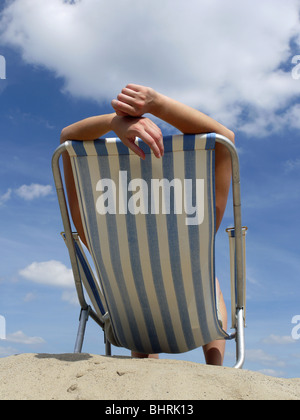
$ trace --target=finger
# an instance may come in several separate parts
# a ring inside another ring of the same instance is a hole
[[[133,107],[125,103],[114,99],[111,103],[112,106],[117,113],[120,113],[117,115],[124,116],[130,115],[134,116],[134,112],[135,112]]]
[[[143,150],[135,143],[135,140],[131,140],[133,141],[124,142],[125,145],[136,154],[142,159],[144,160],[145,158],[145,154]]]
[[[158,147],[160,151],[160,155],[163,156],[164,154],[164,150],[163,137],[162,133],[160,129],[153,121],[149,120],[148,119],[148,123],[146,127],[145,126],[145,131],[153,138]]]
[[[143,86],[135,84],[129,84],[125,87],[133,91],[138,92],[143,88]]]
[[[134,96],[132,96],[122,93],[120,93],[117,97],[118,101],[120,101],[127,104],[132,106],[134,105],[136,100]]]
[[[137,91],[134,90],[127,87],[125,88],[123,88],[121,93],[127,96],[131,97],[135,97],[137,92]]]
[[[115,111],[118,116],[123,117],[128,116],[128,114],[119,110],[117,105],[117,101],[113,100],[111,103],[111,104]]]
[[[158,148],[159,152],[160,153],[155,155],[158,157],[160,157],[164,155],[164,150],[163,137],[161,133],[162,132],[152,131],[147,131],[146,129],[146,131],[151,137],[154,141],[154,143]]]
[[[140,134],[140,138],[148,145],[153,152],[156,157],[159,158],[162,156],[160,149],[157,144],[155,139],[146,131],[144,131],[144,132]]]
[[[143,97],[138,93],[135,94],[132,90],[131,92],[132,92],[131,96],[123,93],[121,93],[116,97],[119,101],[132,107],[132,110],[128,112],[130,112],[132,116],[141,116],[144,112],[143,108],[144,110],[145,101]]]

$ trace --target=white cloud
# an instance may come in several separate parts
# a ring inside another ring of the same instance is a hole
[[[49,285],[62,288],[69,288],[74,287],[74,283],[72,271],[59,261],[52,260],[45,262],[34,262],[25,268],[19,271],[20,275],[28,280],[38,284]]]
[[[36,299],[36,295],[34,293],[30,292],[28,293],[24,296],[23,301],[27,303],[30,302],[34,301]]]
[[[111,100],[126,83],[131,82],[149,85],[167,94],[201,109],[233,128],[239,128],[250,134],[263,135],[291,124],[299,129],[298,108],[289,108],[291,101],[300,95],[300,81],[292,78],[292,57],[297,51],[291,51],[291,39],[300,47],[299,0],[266,0],[260,2],[233,0],[213,0],[207,1],[189,0],[189,6],[181,0],[116,0],[112,1],[96,0],[81,0],[72,5],[62,0],[13,0],[5,9],[0,23],[1,41],[18,48],[26,62],[48,68],[64,80],[64,89],[72,94],[100,101]]]
[[[284,117],[292,128],[295,128],[300,129],[300,104],[296,104],[289,109],[288,110],[285,114]],[[300,81],[300,79],[299,81],[298,84]]]
[[[265,344],[278,345],[294,344],[297,342],[292,338],[291,334],[290,336],[279,336],[272,334],[271,335],[265,338],[262,342]]]
[[[30,201],[37,198],[49,196],[52,192],[52,186],[50,185],[46,185],[34,184],[34,183],[30,185],[23,185],[17,189],[15,191],[16,194],[27,201]]]
[[[78,305],[78,297],[74,286],[74,290],[65,290],[62,294],[62,300],[72,305]]]
[[[25,335],[22,331],[17,331],[17,332],[7,335],[6,341],[8,342],[19,343],[29,345],[35,345],[44,344],[45,342],[45,340],[43,338],[39,337],[29,337]]]
[[[267,353],[261,349],[248,349],[246,352],[246,357],[247,361],[252,362],[257,362],[267,366],[277,367],[281,367],[281,368],[286,366],[285,362],[280,360],[275,356]]]
[[[0,196],[0,207],[4,204],[11,198],[12,190],[10,189],[8,189],[6,193]]]
[[[297,170],[299,171],[300,169],[300,158],[295,158],[297,159],[291,159],[285,162],[284,166],[286,174],[294,171]]]
[[[39,198],[45,197],[52,194],[53,190],[51,185],[44,185],[32,183],[31,185],[23,185],[18,188],[13,190],[14,189],[9,188],[5,194],[1,195],[0,196],[0,207],[3,205],[12,198],[14,194],[23,199],[27,201],[30,201]]]

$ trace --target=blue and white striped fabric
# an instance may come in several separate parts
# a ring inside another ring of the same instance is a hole
[[[77,233],[73,233],[73,237],[76,255],[80,276],[82,282],[87,292],[93,306],[99,318],[105,315],[106,310],[103,304],[104,302],[104,297],[95,277],[93,273],[92,269],[80,243],[79,236]],[[65,239],[65,234],[63,234],[63,238]]]
[[[82,142],[70,141],[67,147],[71,160],[84,228],[89,248],[97,270],[116,339],[122,347],[144,353],[179,353],[188,351],[218,339],[228,337],[221,327],[217,317],[214,262],[215,242],[214,152],[215,139],[214,134],[202,135],[177,135],[164,138],[165,155],[159,160],[141,140],[136,140],[147,156],[144,161],[131,152],[119,139],[102,139]]]

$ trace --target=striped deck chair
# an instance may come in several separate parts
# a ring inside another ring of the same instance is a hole
[[[241,222],[239,163],[234,145],[223,136],[214,134],[196,135],[178,135],[164,137],[165,152],[163,158],[157,160],[148,147],[140,139],[136,140],[147,156],[144,161],[134,154],[118,139],[98,139],[94,141],[67,141],[55,151],[52,161],[53,171],[65,233],[65,239],[69,252],[81,309],[81,316],[75,351],[81,351],[86,321],[90,315],[103,329],[106,342],[106,353],[110,354],[110,343],[141,353],[183,353],[202,346],[216,339],[236,339],[237,347],[236,368],[241,368],[244,362],[245,282],[243,232]],[[232,257],[232,317],[234,333],[230,334],[223,330],[218,308],[215,279],[215,220],[214,159],[216,141],[228,147],[232,158],[233,180],[234,228],[230,230],[230,238],[234,238]],[[77,237],[72,232],[58,159],[65,150],[69,153],[86,237],[90,254],[94,263],[97,281],[87,261]],[[85,288],[92,302],[93,309],[86,302],[82,288]]]

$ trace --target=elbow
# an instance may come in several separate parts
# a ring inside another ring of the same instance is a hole
[[[69,135],[68,132],[68,127],[66,127],[62,129],[60,136],[60,144],[64,143],[67,139],[68,140]]]
[[[235,143],[235,133],[233,131],[229,130],[228,129],[228,133],[227,137],[234,145]]]

